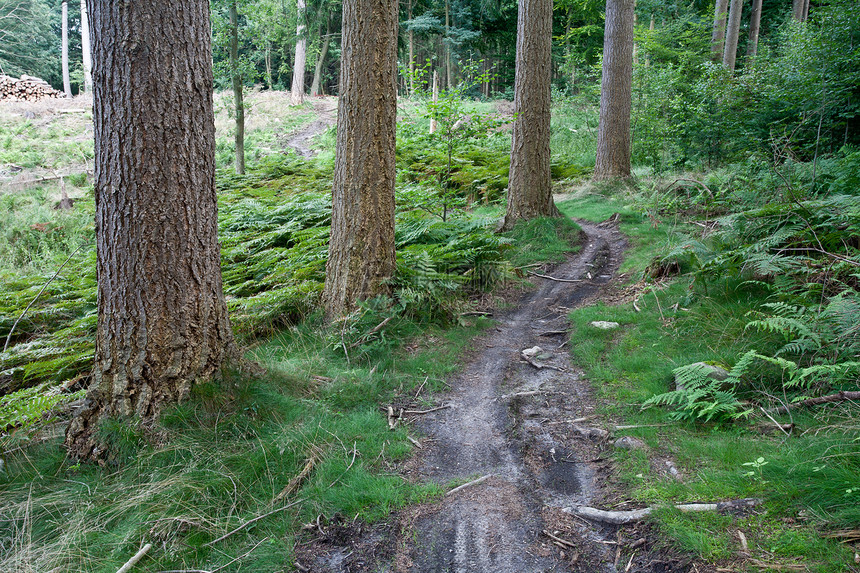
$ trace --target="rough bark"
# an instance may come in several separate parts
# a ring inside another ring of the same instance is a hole
[[[398,3],[378,0],[345,0],[343,6],[342,55],[335,168],[333,186],[332,224],[323,300],[329,319],[335,319],[350,311],[358,301],[390,292],[390,282],[395,270],[394,243],[394,211],[396,92],[397,87],[396,58],[398,18]]]
[[[720,62],[722,58],[725,46],[726,23],[727,19],[728,4],[729,0],[716,0],[714,21],[711,47],[712,60],[716,63]]]
[[[723,55],[723,65],[729,70],[734,71],[736,63],[737,51],[741,20],[744,0],[731,0],[730,5],[724,50]]]
[[[304,90],[306,61],[307,41],[306,27],[305,23],[306,17],[306,7],[305,0],[297,0],[297,37],[295,53],[294,68],[291,90],[291,105],[301,105],[304,101]]]
[[[507,206],[503,229],[511,229],[518,220],[544,216],[561,216],[553,201],[550,162],[551,80],[552,68],[551,53],[553,0],[521,0],[519,4],[514,100],[516,115],[513,131]]]
[[[753,0],[752,10],[750,18],[750,25],[747,50],[747,57],[752,58],[756,56],[759,36],[762,6],[762,0]]]
[[[633,44],[634,0],[607,0],[601,91],[601,98],[596,159],[594,174],[596,180],[631,177],[631,118],[632,96],[632,60]]]
[[[61,59],[63,83],[65,96],[68,98],[72,97],[69,68],[69,48],[68,25],[68,5],[67,0],[63,0],[61,7],[61,17],[62,21],[61,26]]]
[[[84,89],[86,93],[92,94],[92,63],[89,20],[88,15],[86,0],[81,0],[80,6],[81,14],[81,30],[82,52],[82,64],[84,75]]]
[[[233,0],[229,6],[230,34],[230,62],[232,78],[232,84],[234,99],[235,125],[235,172],[241,175],[245,173],[245,157],[244,142],[245,128],[243,82],[239,68],[238,53],[238,16],[237,1]]]
[[[83,411],[72,420],[65,438],[71,457],[96,460],[110,456],[94,431],[105,418],[134,419],[146,425],[156,419],[164,406],[187,397],[194,383],[213,377],[226,362],[238,358],[222,289],[217,223],[212,61],[208,0],[152,0],[148,2],[117,2],[113,0],[90,0],[94,62],[95,183],[98,294],[98,319],[93,379]]]
[[[330,42],[330,36],[331,32],[330,27],[330,20],[328,15],[325,16],[326,21],[325,32],[321,39],[321,51],[316,64],[310,94],[312,96],[316,96],[320,95],[321,91],[322,73],[329,48]]]

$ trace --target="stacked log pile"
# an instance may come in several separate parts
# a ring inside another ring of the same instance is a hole
[[[65,96],[62,92],[55,90],[46,82],[39,78],[25,75],[18,79],[8,76],[0,75],[0,101],[23,102],[35,102],[50,98],[61,98]]]

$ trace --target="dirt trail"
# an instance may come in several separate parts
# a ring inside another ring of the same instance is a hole
[[[467,482],[483,475],[491,478],[444,497],[442,501],[400,511],[394,520],[367,528],[349,522],[332,525],[323,536],[297,550],[299,560],[309,571],[348,573],[526,573],[575,571],[612,573],[628,570],[635,573],[671,570],[647,567],[625,567],[616,548],[617,529],[575,519],[562,509],[575,504],[602,505],[611,495],[609,469],[601,454],[605,444],[605,433],[594,441],[596,407],[589,385],[571,363],[567,346],[568,312],[596,295],[617,271],[626,242],[613,219],[600,224],[580,222],[586,237],[582,251],[552,271],[552,277],[580,282],[561,282],[534,277],[538,287],[524,296],[514,309],[498,315],[497,327],[475,340],[459,374],[450,380],[450,392],[437,397],[450,407],[419,417],[415,430],[422,435],[419,455],[404,468],[410,479],[440,483]],[[524,361],[521,352],[537,346],[543,349],[531,359],[542,369]],[[567,544],[554,544],[545,531],[565,540]]]
[[[573,425],[555,422],[589,416],[593,406],[588,387],[570,363],[564,335],[557,334],[568,329],[567,312],[597,291],[617,271],[624,240],[613,224],[596,225],[581,223],[588,239],[580,255],[552,271],[556,278],[584,280],[575,284],[535,278],[541,286],[525,298],[513,312],[503,317],[495,331],[477,340],[472,354],[444,400],[452,407],[424,417],[418,428],[430,438],[428,452],[421,458],[420,476],[442,483],[491,474],[491,479],[447,497],[433,512],[415,520],[414,546],[411,552],[412,572],[517,573],[545,571],[614,571],[614,551],[607,550],[602,530],[573,524],[559,509],[577,503],[590,504],[601,495],[597,481],[601,469],[590,460],[598,457],[595,446],[573,432]],[[547,529],[576,534],[575,547],[562,553],[541,532]],[[538,345],[544,350],[534,361],[557,368],[537,368],[521,359],[521,351]]]
[[[337,111],[337,102],[336,98],[321,98],[312,103],[314,110],[319,117],[298,131],[288,136],[284,142],[284,147],[293,149],[300,157],[307,158],[314,157],[317,153],[312,147],[313,139],[324,132],[336,123]]]

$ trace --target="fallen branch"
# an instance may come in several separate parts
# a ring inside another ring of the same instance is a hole
[[[402,412],[402,414],[411,415],[422,415],[427,414],[441,410],[446,409],[452,407],[449,405],[443,405],[438,407],[426,410],[407,410]]]
[[[295,491],[304,480],[306,479],[313,469],[318,460],[317,453],[318,452],[314,451],[304,467],[299,474],[293,477],[279,494],[274,498],[270,504],[273,506],[284,499]]]
[[[760,406],[759,408],[770,421],[773,422],[774,426],[784,433],[785,435],[790,437],[791,433],[790,430],[786,430],[784,426],[775,420],[764,408]],[[792,425],[790,428],[794,427]]]
[[[122,566],[116,573],[126,573],[132,569],[145,555],[152,547],[152,543],[146,543],[143,547]]]
[[[568,283],[575,283],[586,282],[582,279],[563,279],[541,274],[529,270],[528,274],[541,278],[557,282]]]
[[[259,521],[274,514],[284,511],[305,501],[305,499],[300,499],[283,507],[266,513],[248,521],[226,534],[208,543],[204,544],[204,547],[208,547],[226,539],[238,532]]]
[[[353,343],[348,347],[351,349],[356,348],[368,340],[370,336],[380,331],[387,323],[391,321],[393,317],[388,317],[379,324],[373,328],[364,335],[357,341]]]
[[[544,368],[553,370],[561,372],[566,372],[566,370],[562,368],[551,365],[539,363],[535,361],[525,354],[521,352],[521,357],[532,366],[539,370],[544,369]]]
[[[633,429],[663,427],[676,425],[672,423],[663,423],[661,424],[654,424],[632,425],[620,425],[614,427],[615,431],[620,431]]]
[[[642,520],[649,516],[657,508],[651,507],[628,511],[608,511],[586,506],[573,506],[562,510],[568,513],[591,520],[618,525],[622,525]],[[762,501],[756,498],[749,498],[709,504],[680,504],[673,507],[683,512],[691,512],[714,511],[722,512],[726,511],[752,507],[759,505]]]
[[[492,474],[488,474],[481,477],[454,488],[446,493],[445,496],[449,496],[455,493],[467,488],[481,483],[494,476]]]
[[[414,445],[419,449],[423,449],[423,447],[418,440],[415,439],[407,435],[407,439]]]
[[[791,409],[802,406],[814,406],[829,403],[836,403],[844,401],[860,400],[860,391],[840,391],[838,393],[822,397],[805,399],[791,404],[778,407],[772,411],[776,413],[783,413],[787,412]]]
[[[542,533],[554,541],[561,544],[575,549],[576,545],[568,541],[558,537],[552,534],[545,530],[543,530]]]

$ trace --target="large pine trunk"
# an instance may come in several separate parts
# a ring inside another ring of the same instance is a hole
[[[305,22],[306,14],[306,9],[305,0],[297,0],[297,37],[295,53],[294,70],[291,91],[291,105],[301,105],[304,101],[304,89],[307,45],[307,39]]]
[[[549,0],[523,0],[519,3],[516,65],[515,72],[515,101],[516,119],[513,126],[512,145],[507,206],[503,229],[511,229],[519,219],[530,219],[542,216],[561,216],[552,199],[550,160],[551,87],[552,63],[551,59],[553,2]]]
[[[730,5],[723,58],[723,65],[731,71],[735,70],[740,27],[744,0],[731,0]]]
[[[98,294],[98,318],[95,365],[84,411],[72,420],[65,439],[72,457],[98,459],[110,456],[94,431],[102,420],[113,418],[151,424],[164,406],[187,398],[193,384],[210,378],[238,355],[231,330],[222,285],[217,224],[213,90],[208,0],[151,0],[147,2],[118,2],[114,0],[90,0],[94,55],[95,186]]]
[[[323,298],[328,318],[335,319],[350,311],[358,301],[389,292],[395,269],[394,244],[394,215],[396,92],[397,84],[396,61],[398,3],[372,0],[344,0],[343,7],[342,54],[335,169],[333,185],[331,237]]]
[[[711,47],[712,61],[719,63],[722,58],[724,50],[726,29],[726,24],[728,5],[729,0],[716,0],[715,7],[715,12]]]
[[[607,0],[601,91],[601,97],[595,170],[594,179],[599,180],[631,177],[631,119],[632,97],[632,67],[634,20],[634,0]]]

